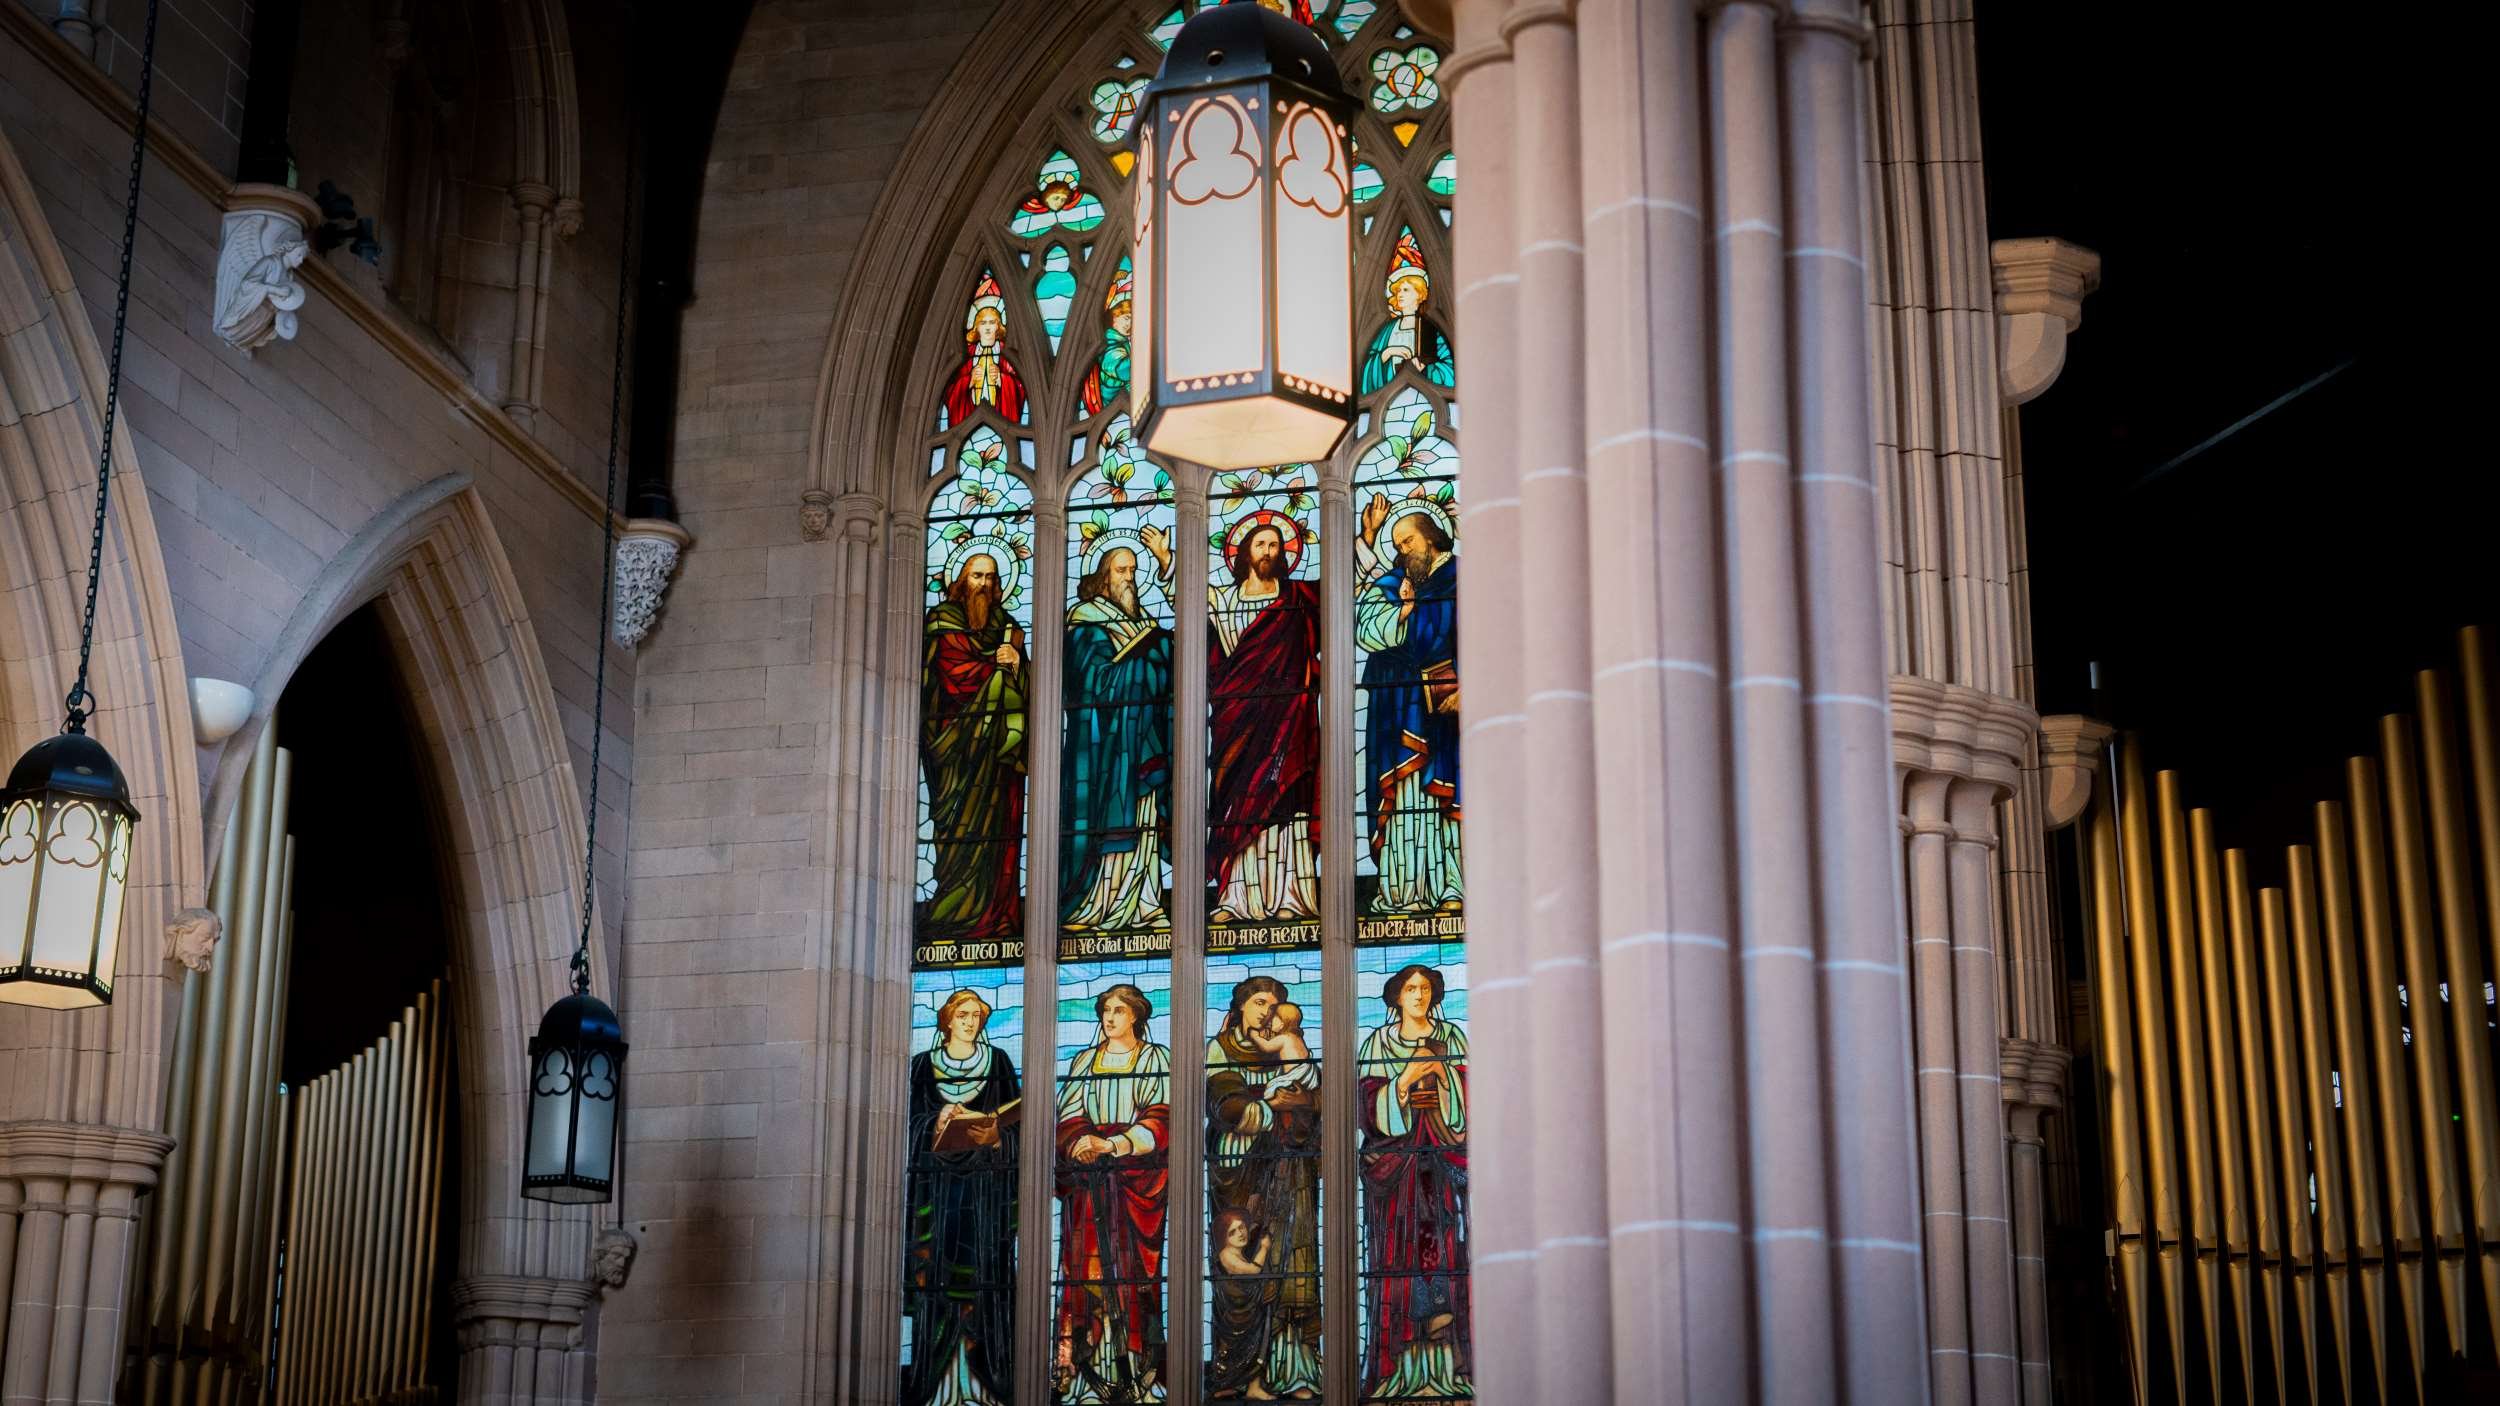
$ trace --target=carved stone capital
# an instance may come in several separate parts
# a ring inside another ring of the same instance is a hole
[[[40,1187],[49,1195],[57,1195],[74,1183],[96,1188],[121,1188],[126,1194],[111,1197],[112,1213],[126,1219],[135,1216],[135,1198],[155,1185],[174,1140],[163,1134],[107,1125],[40,1120],[0,1122],[0,1181],[14,1182],[26,1193]],[[21,1205],[44,1199],[25,1193]],[[94,1212],[106,1214],[101,1199]]]
[[[644,639],[660,611],[676,565],[683,550],[691,544],[691,535],[678,524],[662,519],[629,519],[616,544],[614,613],[611,624],[614,640],[629,651]]]
[[[2000,1040],[2000,1068],[2002,1100],[2010,1107],[2034,1111],[2030,1121],[2036,1139],[2037,1113],[2062,1109],[2072,1055],[2067,1049],[2016,1037],[2005,1037]]]
[[[466,1353],[494,1347],[570,1349],[579,1345],[584,1315],[597,1296],[594,1281],[501,1275],[480,1275],[462,1278],[453,1285],[454,1317],[461,1350]]]
[[[555,204],[555,192],[552,187],[536,182],[519,182],[512,187],[511,194],[515,206],[525,220],[533,218],[545,219]]]
[[[1997,313],[2001,390],[2008,405],[2021,405],[2048,389],[2062,368],[2067,337],[2080,327],[2083,298],[2098,287],[2101,260],[2095,252],[2056,238],[2039,237],[1993,241],[1990,254]]]
[[[1980,783],[1990,790],[1990,800],[2013,790],[2023,766],[2025,744],[2036,726],[2036,714],[2019,700],[1963,686],[1907,675],[1894,675],[1890,682],[1890,709],[1894,764],[1901,774],[1929,773]]]
[[[2102,771],[2107,743],[2114,731],[2110,725],[2076,714],[2046,716],[2039,721],[2039,756],[2045,828],[2054,831],[2074,822],[2090,802],[2096,778]]]
[[[215,329],[223,341],[247,354],[275,339],[292,339],[297,329],[296,313],[308,296],[295,272],[311,251],[308,231],[320,221],[319,206],[300,192],[277,185],[247,183],[236,185],[226,200],[215,286]]]
[[[878,525],[883,513],[883,504],[876,495],[862,492],[842,494],[837,503],[837,515],[842,541],[863,545],[871,544],[876,540]]]

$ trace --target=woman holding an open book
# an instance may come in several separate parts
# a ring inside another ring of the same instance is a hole
[[[1013,1399],[1012,1375],[1019,1082],[1012,1060],[985,1038],[991,1005],[969,989],[957,991],[939,1008],[933,1045],[912,1060],[910,1088],[909,1224],[907,1228],[907,1290],[913,1358],[905,1371],[905,1401],[911,1406],[1004,1406]]]

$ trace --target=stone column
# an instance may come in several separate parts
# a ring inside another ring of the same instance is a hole
[[[1862,30],[1854,3],[1473,3],[1456,5],[1456,51],[1445,67],[1469,193],[1459,209],[1455,252],[1472,381],[1517,390],[1470,400],[1465,497],[1470,579],[1461,638],[1469,692],[1471,953],[1480,1062],[1473,1136],[1479,1398],[1507,1403],[1921,1400],[1926,1382],[1907,1008],[1895,886],[1866,332],[1860,146]]]
[[[1986,229],[1970,0],[1874,0],[1878,36],[1867,120],[1877,436],[1888,562],[1883,574],[1914,985],[1928,1311],[1935,1399],[1948,1402],[2046,1401],[2048,1376],[2039,1132],[2066,1064],[2035,745],[2019,467],[2012,407],[2042,392],[2058,372],[2098,259],[2056,239],[2008,241],[1992,252]]]
[[[479,1406],[585,1406],[590,1400],[591,1355],[585,1341],[584,1320],[598,1292],[596,1281],[525,1276],[485,1275],[462,1278],[452,1288],[455,1322],[460,1354],[457,1400]]]
[[[0,1402],[113,1402],[124,1334],[138,1200],[153,1188],[172,1140],[160,1134],[88,1124],[28,1120],[0,1124]]]

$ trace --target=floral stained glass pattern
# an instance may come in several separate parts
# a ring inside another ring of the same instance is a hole
[[[1427,44],[1419,44],[1407,50],[1384,49],[1374,54],[1370,63],[1371,85],[1368,98],[1373,109],[1385,115],[1422,111],[1439,102],[1442,95],[1436,76],[1440,60],[1439,52]]]

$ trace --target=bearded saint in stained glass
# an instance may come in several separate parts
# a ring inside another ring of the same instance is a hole
[[[996,277],[985,271],[968,312],[965,331],[966,357],[947,385],[944,398],[948,425],[960,424],[981,407],[992,407],[1010,422],[1022,422],[1026,413],[1026,389],[1021,377],[1004,353],[1005,301]]]
[[[1318,919],[1318,843],[1320,597],[1314,585],[1291,575],[1306,534],[1291,517],[1264,508],[1242,519],[1228,535],[1225,558],[1232,581],[1210,588],[1209,693],[1211,708],[1209,879],[1217,894],[1212,922]]]
[[[1411,370],[1429,384],[1451,389],[1456,383],[1454,356],[1448,334],[1440,323],[1424,311],[1430,292],[1430,276],[1412,230],[1404,230],[1395,244],[1385,290],[1391,317],[1374,336],[1360,370],[1360,392],[1368,397],[1386,386],[1405,370]]]
[[[1101,551],[1092,569],[1080,580],[1068,618],[1065,682],[1067,733],[1061,800],[1068,830],[1061,863],[1061,924],[1070,929],[1131,929],[1157,925],[1164,919],[1163,864],[1170,799],[1172,633],[1141,604],[1137,548],[1116,544]],[[1168,578],[1173,560],[1165,532],[1150,524],[1130,538],[1157,560],[1159,573]]]
[[[1132,347],[1134,276],[1125,258],[1105,302],[1106,325],[1104,346],[1094,367],[1088,371],[1080,390],[1085,414],[1094,415],[1119,402],[1126,395],[1132,376]]]
[[[921,708],[921,757],[934,855],[935,893],[923,905],[919,935],[926,940],[984,941],[1016,938],[1022,929],[1019,845],[1024,826],[1027,700],[1023,634],[1004,604],[998,556],[979,552],[965,559],[956,579],[926,615]]]
[[[1412,496],[1393,507],[1386,494],[1374,493],[1364,508],[1356,556],[1364,581],[1357,599],[1356,642],[1365,653],[1360,678],[1366,692],[1365,763],[1369,775],[1370,853],[1380,879],[1370,909],[1375,914],[1457,912],[1463,901],[1460,856],[1460,689],[1456,670],[1459,564],[1440,509]]]

